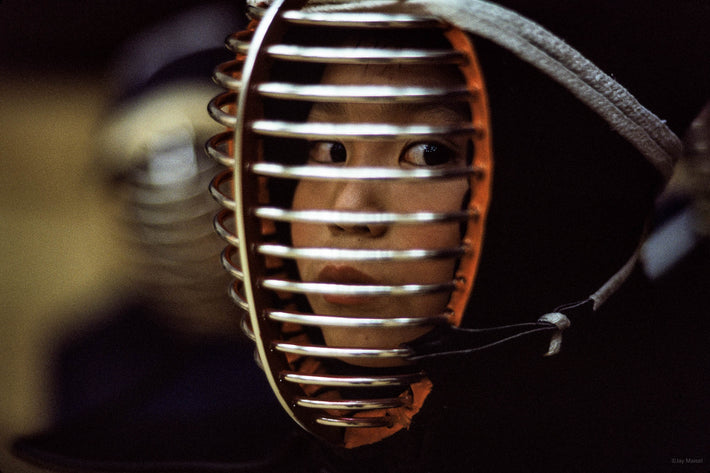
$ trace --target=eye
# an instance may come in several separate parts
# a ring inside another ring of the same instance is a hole
[[[309,149],[308,156],[309,161],[313,162],[329,164],[332,163],[342,163],[346,161],[347,153],[345,146],[341,143],[337,142],[321,141],[311,142]]]
[[[447,146],[439,143],[418,143],[407,148],[402,155],[401,161],[416,166],[437,166],[452,163],[456,157],[456,152]]]

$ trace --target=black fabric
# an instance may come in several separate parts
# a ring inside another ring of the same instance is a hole
[[[164,469],[184,469],[185,465],[202,465],[238,463],[251,466],[272,462],[272,446],[288,444],[292,422],[278,404],[263,374],[253,361],[253,346],[233,335],[198,339],[182,336],[157,322],[161,318],[140,302],[116,308],[95,317],[103,322],[71,339],[57,355],[55,388],[56,416],[55,426],[48,431],[19,440],[14,447],[18,454],[33,461],[79,470]]]

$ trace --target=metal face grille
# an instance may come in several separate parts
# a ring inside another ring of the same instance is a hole
[[[217,67],[215,80],[229,90],[209,103],[210,114],[229,129],[213,137],[206,146],[210,155],[230,168],[212,180],[212,194],[225,208],[215,218],[216,231],[228,242],[221,263],[236,280],[230,287],[230,296],[247,314],[242,327],[256,343],[258,360],[284,408],[302,427],[323,438],[348,446],[374,442],[404,427],[421,406],[431,386],[424,371],[406,359],[412,354],[399,343],[441,324],[459,324],[471,290],[481,247],[492,169],[486,95],[474,52],[465,35],[434,18],[388,13],[325,13],[300,9],[304,2],[277,2],[247,29],[226,40],[237,59]],[[455,234],[455,242],[419,245],[407,232],[419,235]],[[338,205],[337,200],[348,191],[358,198],[362,193],[363,188],[380,203]],[[456,205],[424,205],[414,209],[414,202],[446,200],[457,189]],[[445,278],[433,278],[426,266],[450,268]],[[429,300],[444,300],[437,309],[421,313]],[[447,160],[420,163],[422,157],[442,154]],[[421,76],[443,77],[449,70],[456,80],[429,80]],[[386,121],[391,109],[399,111],[398,120]],[[396,149],[394,166],[385,161]],[[369,82],[368,74],[381,75]],[[396,80],[381,79],[391,73]]]

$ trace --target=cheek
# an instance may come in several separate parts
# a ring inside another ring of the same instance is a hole
[[[301,210],[313,207],[314,197],[314,186],[307,183],[299,183],[296,188],[294,195],[292,206],[293,210]],[[296,247],[300,247],[318,232],[314,232],[314,225],[294,223],[290,227],[291,236],[293,243]]]
[[[452,258],[450,259],[441,259],[425,260],[403,263],[391,263],[390,270],[392,275],[396,274],[396,280],[403,284],[434,283],[439,283],[450,281],[453,276],[456,265],[456,260]],[[457,236],[446,240],[438,239],[434,241],[425,241],[419,240],[413,245],[406,247],[405,249],[421,248],[424,249],[449,248],[458,246],[460,241]]]
[[[405,212],[418,211],[448,212],[461,210],[466,205],[463,201],[468,189],[468,183],[463,181],[455,181],[446,183],[437,183],[418,188],[416,192],[410,189],[407,193],[408,198],[399,200],[403,204],[396,210]],[[461,223],[454,223],[395,227],[392,233],[392,238],[396,241],[395,246],[401,249],[421,248],[426,249],[439,249],[456,247],[461,244]],[[452,259],[443,259],[400,265],[398,272],[402,274],[406,274],[408,279],[426,282],[440,282],[448,280],[452,277],[457,262]]]
[[[305,242],[307,242],[313,233],[309,229],[307,225],[300,224],[291,224],[291,237],[293,245],[298,248],[303,247]]]
[[[448,224],[444,225],[408,226],[399,227],[391,234],[395,249],[441,249],[458,247],[461,243],[460,234],[460,228],[458,224]],[[391,274],[397,274],[396,279],[403,284],[430,283],[439,283],[451,280],[456,266],[456,259],[436,259],[397,263],[391,263]]]
[[[454,181],[444,181],[413,187],[399,188],[395,198],[396,206],[395,211],[402,212],[457,212],[465,208],[468,203],[463,201],[470,186],[464,179]],[[426,248],[439,248],[459,244],[461,236],[461,223],[455,223],[437,224],[408,227],[400,227],[408,240],[407,244],[419,246]]]
[[[392,187],[392,194],[390,199],[393,205],[398,206],[401,210],[410,212],[419,211],[425,211],[448,212],[460,210],[464,204],[463,200],[469,188],[468,180],[464,179],[458,179],[454,180],[447,180],[423,183],[397,184]]]
[[[310,198],[309,185],[303,183],[299,183],[296,187],[294,193],[292,208],[297,209],[304,209],[306,203]]]
[[[407,226],[401,226],[395,230],[399,241],[398,246],[403,249],[410,248],[422,248],[429,249],[444,248],[456,246],[460,243],[461,239],[460,225],[457,223],[446,224]]]

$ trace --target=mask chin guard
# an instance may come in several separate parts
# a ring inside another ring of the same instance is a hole
[[[213,118],[230,129],[214,137],[206,144],[209,155],[231,168],[212,180],[211,194],[226,208],[215,217],[215,229],[229,244],[222,256],[222,264],[236,279],[230,288],[230,295],[246,313],[242,327],[256,343],[256,357],[284,409],[303,428],[328,441],[349,447],[372,443],[407,427],[432,388],[426,374],[408,358],[414,354],[410,348],[358,348],[329,346],[318,340],[320,327],[386,330],[460,324],[471,291],[480,253],[492,175],[492,162],[488,105],[483,81],[471,43],[464,33],[433,17],[383,13],[322,13],[300,9],[305,1],[275,2],[267,12],[251,11],[258,17],[247,30],[227,38],[227,45],[236,55],[235,60],[217,67],[214,79],[229,91],[213,99],[208,108]],[[460,209],[444,212],[377,213],[292,209],[276,200],[276,191],[300,180],[322,180],[424,183],[450,179],[465,179],[470,190]],[[471,163],[459,168],[368,168],[317,166],[287,163],[274,158],[266,151],[268,139],[311,140],[342,138],[353,140],[416,140],[466,135],[471,142]],[[294,248],[283,236],[283,228],[295,222],[321,224],[435,225],[459,222],[463,239],[457,247],[436,249],[380,249]],[[311,123],[267,116],[268,101],[280,103],[464,103],[473,119],[465,123],[438,126],[422,123],[399,125],[384,123]],[[463,78],[456,87],[389,86],[360,84],[340,86],[269,79],[269,71],[278,65],[373,64],[457,67]],[[292,267],[300,258],[325,261],[381,263],[423,261],[440,258],[457,258],[456,272],[450,280],[434,284],[381,285],[333,284],[297,280]],[[431,316],[387,318],[315,314],[303,307],[304,294],[409,297],[435,293],[449,293],[449,305]],[[426,32],[446,46],[408,48],[325,46],[297,42],[293,38],[318,38],[333,32],[353,31],[357,34],[385,29]],[[362,360],[400,360],[388,368],[363,368]]]

